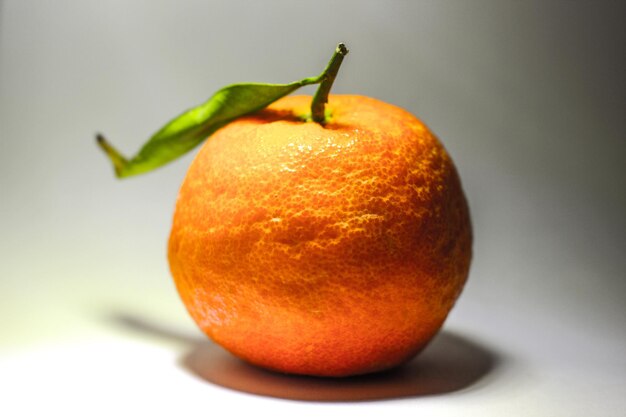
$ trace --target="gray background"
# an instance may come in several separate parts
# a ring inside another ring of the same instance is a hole
[[[124,339],[129,338],[147,349],[150,344],[129,331],[117,329],[103,318],[113,311],[131,312],[195,332],[178,300],[167,269],[165,250],[176,193],[193,154],[149,175],[122,181],[114,180],[111,168],[94,144],[93,133],[101,131],[124,152],[131,155],[162,124],[186,108],[202,102],[221,86],[240,81],[286,82],[319,73],[339,40],[350,48],[333,92],[372,96],[408,109],[426,122],[442,140],[458,165],[471,206],[475,233],[475,258],[467,287],[446,325],[500,357],[500,371],[484,379],[482,389],[424,402],[416,399],[384,403],[384,407],[422,407],[434,416],[457,412],[503,415],[589,415],[616,415],[624,406],[626,329],[625,322],[626,264],[626,117],[625,3],[620,1],[458,1],[236,1],[224,2],[202,1],[5,1],[0,4],[0,353],[0,379],[17,403],[28,394],[13,382],[28,373],[14,363],[31,363],[31,353],[84,340],[121,345],[120,356],[125,356]],[[233,394],[224,401],[256,407]],[[77,389],[69,371],[61,386]],[[278,401],[273,413],[294,411]],[[29,390],[51,391],[45,383]],[[216,395],[205,385],[201,395]],[[75,352],[62,347],[54,355]]]

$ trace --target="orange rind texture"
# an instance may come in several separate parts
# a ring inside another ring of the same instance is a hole
[[[304,121],[312,98],[294,95],[280,100],[259,113],[239,119],[218,131],[205,143],[189,169],[178,198],[169,245],[169,264],[180,296],[196,323],[211,339],[244,360],[269,369],[290,373],[323,376],[343,376],[374,372],[397,366],[416,355],[439,330],[465,284],[471,260],[472,233],[468,208],[454,164],[443,146],[422,122],[404,110],[368,97],[333,95],[327,105],[330,120],[324,125]]]

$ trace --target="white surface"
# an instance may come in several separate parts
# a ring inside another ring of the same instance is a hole
[[[317,2],[313,11],[293,2],[172,2],[4,1],[0,7],[0,415],[208,415],[241,412],[275,416],[318,415],[536,416],[622,416],[626,407],[625,245],[626,175],[624,171],[626,91],[622,2],[491,2]],[[476,235],[475,258],[469,283],[439,339],[404,372],[383,378],[349,380],[341,384],[275,376],[247,368],[202,339],[178,300],[167,270],[165,247],[175,195],[191,156],[150,175],[122,182],[113,180],[110,167],[93,143],[93,133],[101,130],[122,149],[131,153],[163,122],[228,83],[245,80],[283,82],[319,73],[338,40],[351,47],[334,91],[365,94],[403,106],[424,119],[443,140],[459,167],[470,202]],[[284,399],[308,395],[336,399],[331,401]],[[246,393],[265,389],[265,395]]]

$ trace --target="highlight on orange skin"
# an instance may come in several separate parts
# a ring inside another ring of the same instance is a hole
[[[179,294],[196,323],[214,341],[246,361],[281,372],[323,376],[344,376],[373,372],[397,366],[415,356],[439,330],[465,284],[470,264],[472,238],[469,212],[456,169],[443,146],[421,121],[400,108],[367,97],[331,95],[327,107],[330,117],[326,125],[303,121],[309,109],[311,97],[294,95],[280,100],[259,113],[239,119],[218,131],[204,145],[191,165],[179,194],[169,244],[169,263]]]

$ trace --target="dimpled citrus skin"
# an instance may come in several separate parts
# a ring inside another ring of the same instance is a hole
[[[326,109],[331,118],[325,126],[301,120],[308,112],[312,97],[292,96],[280,100],[261,112],[239,119],[218,131],[204,145],[190,167],[179,194],[169,244],[169,263],[179,293],[193,319],[210,338],[242,359],[266,368],[288,373],[322,376],[344,376],[373,372],[397,366],[416,355],[438,331],[462,289],[468,275],[472,238],[468,208],[454,164],[441,144],[417,118],[397,107],[367,97],[331,95]]]

